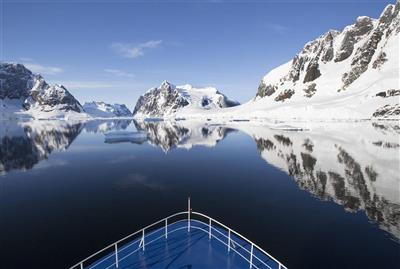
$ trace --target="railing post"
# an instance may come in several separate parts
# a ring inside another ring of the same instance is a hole
[[[229,228],[228,233],[228,252],[230,252],[231,244],[231,231]]]
[[[190,203],[190,197],[188,197],[188,233],[190,230],[190,221],[191,217],[190,210],[191,212]]]
[[[118,252],[117,243],[114,244],[115,250],[115,260],[116,268],[120,267],[119,266]]]
[[[211,223],[212,225],[211,221],[211,217],[209,220],[209,239],[211,239]]]
[[[81,261],[80,265],[80,269],[84,269],[83,264]]]
[[[168,236],[168,227],[167,229],[168,224],[167,220],[169,219],[165,219],[165,237],[167,240]]]
[[[142,241],[143,245],[142,246],[142,250],[145,251],[145,231],[143,228],[142,233]]]
[[[279,269],[281,269],[281,263],[279,263]]]
[[[250,259],[250,269],[251,269],[253,264],[252,265],[253,257],[253,250],[254,246],[252,242],[251,246]]]

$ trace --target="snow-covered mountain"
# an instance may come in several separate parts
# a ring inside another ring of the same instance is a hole
[[[398,0],[396,5],[388,5],[377,20],[364,16],[357,18],[355,23],[346,27],[341,31],[331,30],[305,45],[303,49],[289,62],[278,67],[269,72],[261,81],[255,98],[240,110],[240,114],[247,111],[254,115],[262,115],[274,118],[365,118],[379,117],[384,118],[391,118],[400,116],[399,99],[400,95],[399,76],[399,60],[400,4]]]
[[[70,114],[74,114],[83,112],[82,106],[64,86],[60,85],[49,85],[42,76],[33,73],[21,64],[7,63],[0,63],[0,112],[4,118],[15,113],[26,114],[35,117],[63,117]]]
[[[165,80],[158,88],[152,88],[139,98],[135,107],[133,113],[136,118],[147,117],[169,117],[194,113],[196,112],[215,111],[225,108],[239,105],[239,103],[228,98],[213,87],[196,88],[191,85],[176,86]]]
[[[132,112],[123,104],[108,104],[101,101],[98,102],[94,101],[92,102],[88,102],[84,103],[83,107],[85,112],[89,115],[93,117],[107,118],[112,117],[130,117],[132,116]]]

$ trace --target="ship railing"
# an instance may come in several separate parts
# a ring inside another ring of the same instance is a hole
[[[210,240],[215,239],[226,246],[228,252],[233,251],[248,262],[250,269],[255,268],[255,269],[266,268],[272,269],[276,268],[281,269],[288,269],[285,266],[270,254],[244,236],[235,231],[218,221],[202,213],[189,210],[188,211],[178,212],[151,224],[111,244],[80,261],[68,269],[95,269],[102,265],[102,268],[118,268],[121,262],[133,254],[139,251],[145,251],[146,246],[162,238],[167,239],[169,234],[185,228],[190,232],[191,229],[198,229],[208,234]],[[187,225],[173,229],[169,229],[173,224],[185,221]],[[122,252],[135,244],[138,246],[124,255],[121,255]],[[148,241],[146,239],[158,232],[162,234]],[[260,258],[260,253],[266,256],[269,262]],[[134,240],[126,244],[127,240],[134,238]],[[176,220],[171,222],[174,218]],[[205,219],[206,221],[200,220]]]

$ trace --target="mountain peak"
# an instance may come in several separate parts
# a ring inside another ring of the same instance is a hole
[[[391,116],[395,113],[400,114],[398,97],[393,97],[395,92],[398,96],[398,78],[399,66],[398,35],[400,31],[400,21],[399,14],[400,4],[398,0],[396,5],[388,5],[383,12],[379,20],[364,16],[358,17],[355,23],[344,28],[341,32],[332,30],[305,44],[304,48],[289,62],[273,70],[263,78],[258,88],[255,101],[263,99],[262,103],[269,107],[278,107],[277,103],[286,103],[280,105],[286,107],[290,104],[305,104],[309,106],[320,103],[329,104],[336,108],[335,104],[348,103],[352,100],[359,105],[353,105],[358,109],[352,109],[345,115],[355,115],[354,110],[360,111],[358,117],[362,114],[366,118],[370,118],[376,115]],[[340,117],[332,114],[324,117]],[[380,99],[375,96],[388,96]],[[389,93],[392,88],[393,92]]]

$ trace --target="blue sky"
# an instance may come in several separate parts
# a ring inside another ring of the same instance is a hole
[[[245,102],[254,96],[260,79],[270,70],[292,59],[307,41],[314,39],[329,29],[342,30],[344,26],[353,23],[357,16],[364,15],[377,18],[386,5],[396,1],[323,1],[162,1],[112,1],[102,0],[70,1],[0,0],[2,9],[1,32],[1,60],[24,63],[33,70],[41,73],[50,82],[63,84],[82,102],[93,100],[124,103],[133,108],[140,94],[166,80],[178,85],[188,83],[198,86],[214,86],[230,97]]]

